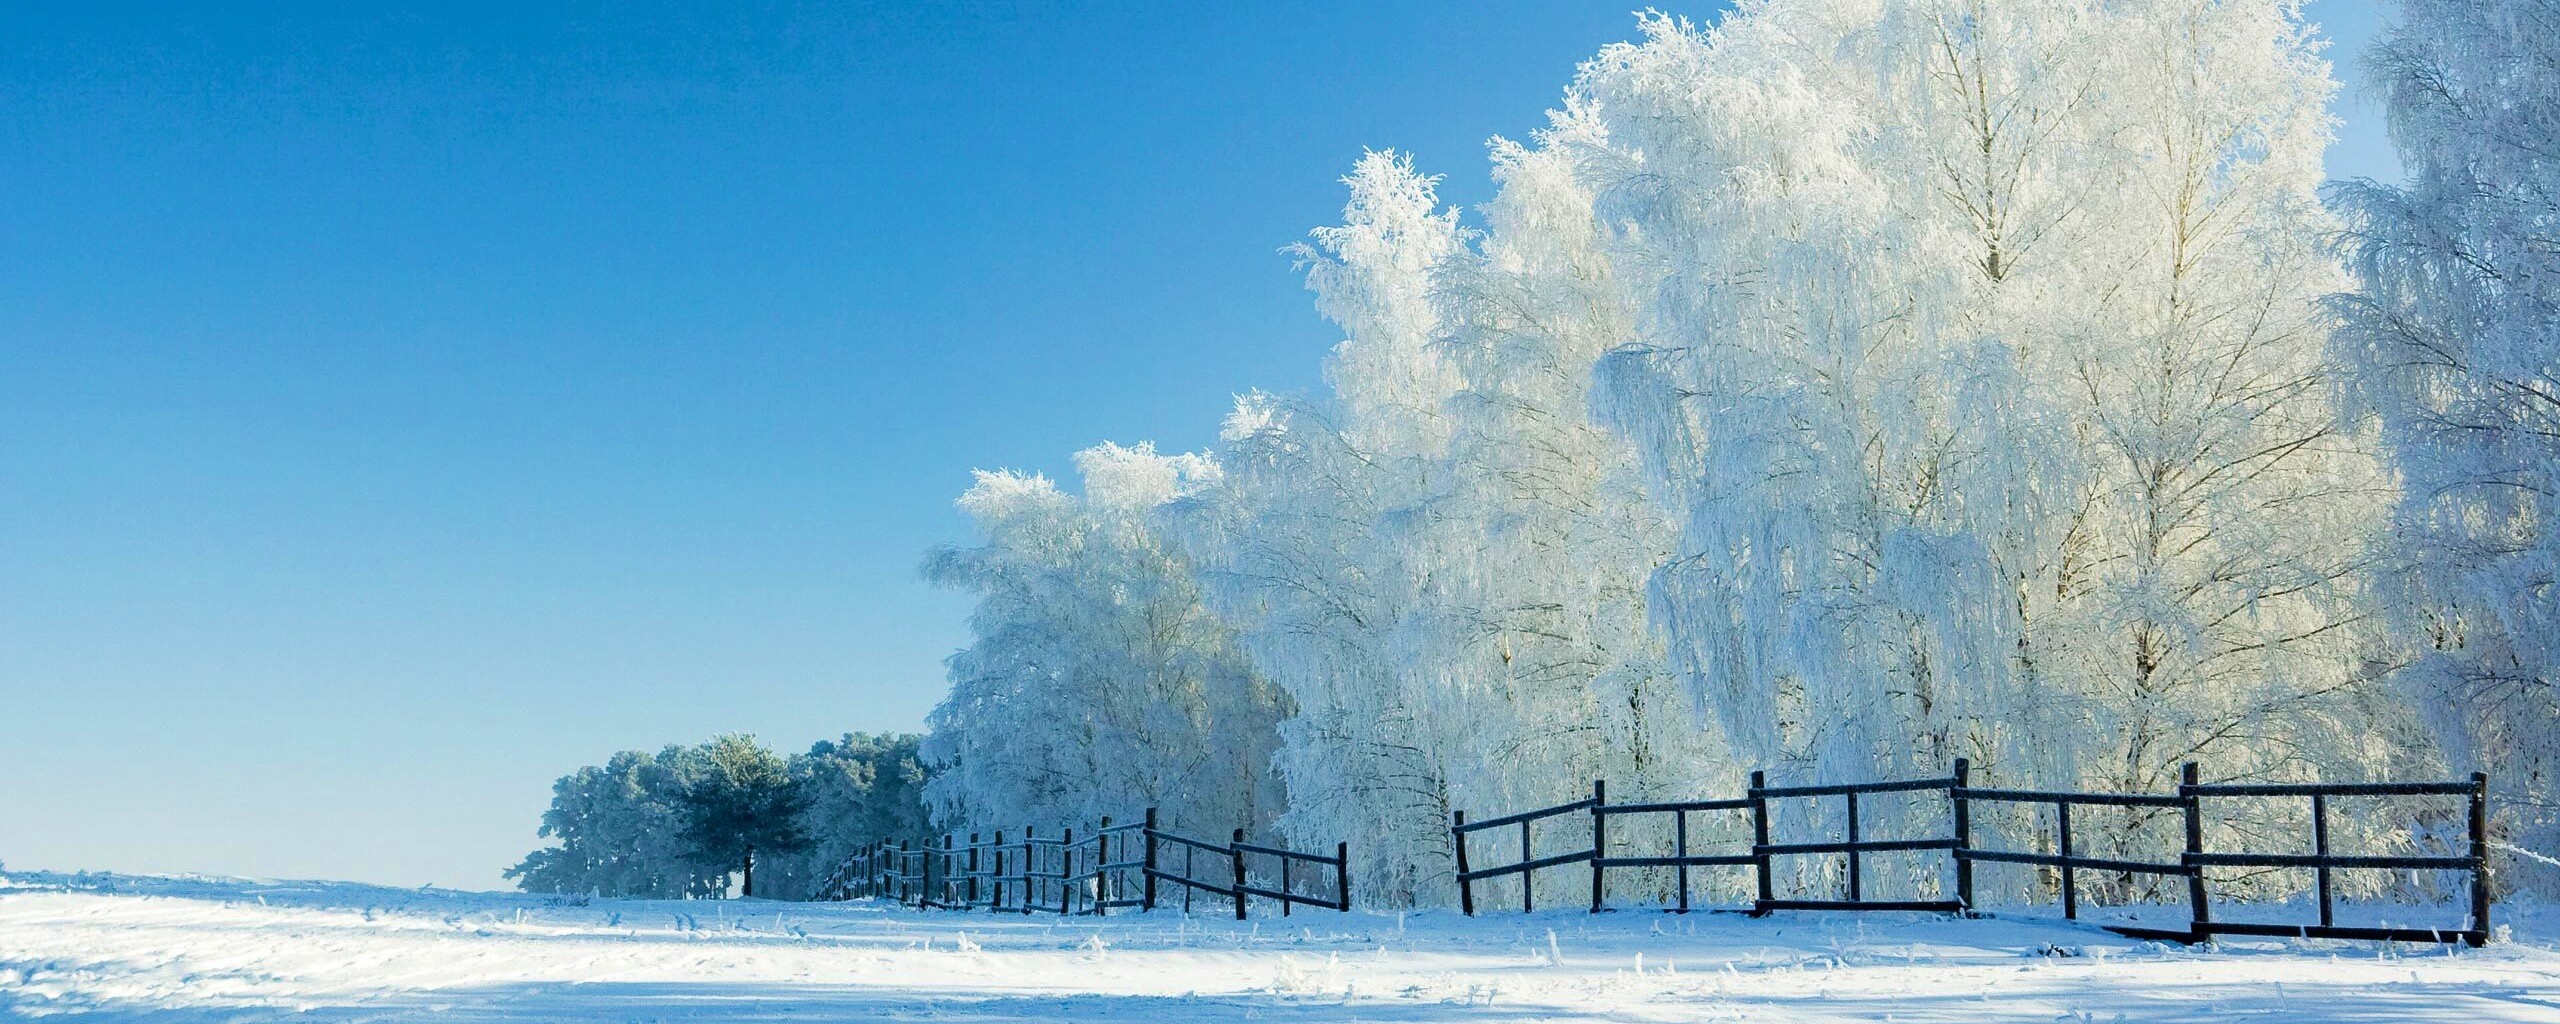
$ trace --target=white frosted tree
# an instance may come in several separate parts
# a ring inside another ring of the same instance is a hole
[[[918,755],[920,735],[844,733],[838,739],[815,742],[807,752],[790,757],[789,766],[803,848],[770,856],[760,854],[757,869],[757,893],[792,898],[812,898],[830,874],[854,851],[876,841],[922,840],[931,830],[921,790],[929,777]]]
[[[1470,231],[1404,158],[1372,152],[1354,168],[1344,220],[1297,250],[1322,313],[1343,330],[1318,397],[1243,396],[1226,424],[1216,467],[1096,450],[1161,479],[1140,502],[1077,501],[1036,478],[989,475],[965,502],[990,544],[941,558],[935,573],[981,594],[977,644],[953,662],[958,692],[937,723],[950,798],[1049,808],[1109,766],[1075,759],[1111,744],[1034,721],[1061,701],[1092,700],[1093,679],[1146,672],[1092,653],[1136,650],[1121,612],[1077,604],[1139,580],[1182,616],[1184,643],[1286,695],[1274,758],[1292,840],[1353,843],[1360,898],[1385,905],[1447,901],[1451,809],[1493,813],[1573,799],[1602,776],[1627,800],[1727,794],[1746,765],[1830,781],[1938,774],[1959,756],[1996,784],[2160,793],[2189,759],[2215,777],[2358,777],[2418,748],[2377,672],[2373,542],[2389,499],[2370,425],[2343,412],[2322,299],[2345,282],[2317,190],[2331,82],[2297,10],[2283,0],[1749,1],[1709,30],[1658,14],[1584,66],[1548,127],[1523,144],[1494,141],[1496,196]],[[2085,851],[2153,856],[2177,838],[2141,810],[2081,825]],[[1935,806],[1877,801],[1867,822],[1878,832],[1935,832]],[[1837,829],[1823,813],[1790,806],[1784,828]],[[2098,898],[2144,896],[2130,879],[2091,882]],[[1795,885],[1828,887],[1830,867],[1809,863]],[[1586,837],[1551,828],[1558,851]],[[1908,885],[1935,884],[1915,858]]]
[[[929,579],[977,595],[970,646],[949,658],[952,692],[932,713],[923,755],[939,772],[924,791],[942,827],[985,830],[1033,825],[1053,828],[1160,807],[1165,825],[1210,834],[1267,826],[1281,810],[1282,795],[1269,767],[1287,698],[1257,675],[1225,627],[1205,613],[1188,561],[1165,542],[1150,522],[1153,509],[1217,477],[1216,467],[1203,457],[1106,444],[1077,454],[1086,494],[1076,498],[1036,474],[984,473],[958,503],[978,525],[983,544],[935,552],[925,567]]]
[[[1747,756],[1839,779],[1935,771],[1964,755],[2004,782],[2158,792],[2190,758],[2219,775],[2300,776],[2370,772],[2395,739],[2365,669],[2368,541],[2384,489],[2362,434],[2339,418],[2318,299],[2340,281],[2316,195],[2330,81],[2292,7],[2272,0],[2122,4],[1920,2],[1855,7],[1775,0],[1745,5],[1711,32],[1654,16],[1645,42],[1612,48],[1584,70],[1567,107],[1588,124],[1547,143],[1579,149],[1624,268],[1646,268],[1647,315],[1602,368],[1603,407],[1645,455],[1652,485],[1684,523],[1675,556],[1656,577],[1653,613],[1672,637],[1673,666],[1694,681]],[[2089,838],[2136,846],[2143,820]]]
[[[1427,606],[1444,621],[1432,649],[1413,651],[1412,671],[1436,672],[1467,701],[1463,754],[1469,763],[1507,765],[1501,773],[1472,773],[1460,790],[1478,811],[1535,806],[1580,796],[1588,779],[1606,778],[1617,802],[1725,796],[1743,782],[1718,731],[1705,722],[1682,682],[1669,671],[1661,634],[1647,622],[1646,581],[1668,557],[1675,532],[1646,491],[1633,447],[1595,422],[1589,407],[1594,361],[1630,337],[1641,297],[1622,287],[1592,195],[1566,152],[1496,140],[1493,147],[1497,197],[1484,208],[1486,228],[1477,245],[1439,265],[1433,294],[1441,310],[1441,347],[1457,368],[1464,385],[1446,404],[1452,431],[1424,553],[1431,570]],[[1610,836],[1614,853],[1671,851],[1667,818],[1624,818]],[[1619,876],[1631,894],[1661,895],[1670,875]],[[1589,843],[1576,821],[1551,828],[1558,852]],[[1555,130],[1573,132],[1580,124],[1567,114]]]
[[[2113,12],[2099,34],[2111,53],[2093,111],[2111,142],[2062,187],[2094,198],[2076,212],[2090,222],[2065,253],[2075,287],[2049,318],[2056,358],[2029,373],[2062,382],[2071,458],[2090,488],[2074,517],[2068,571],[2052,577],[2066,598],[2059,649],[2097,715],[2081,756],[2101,766],[2083,780],[2151,792],[2169,786],[2180,761],[2204,759],[2209,777],[2368,776],[2399,750],[2401,720],[2364,661],[2376,636],[2371,565],[2388,490],[2370,428],[2343,415],[2319,297],[2344,282],[2329,241],[2338,224],[2317,202],[2333,84],[2295,5],[2269,0],[2178,0]]]
[[[2337,300],[2347,326],[2337,336],[2339,351],[2359,369],[2359,394],[2379,415],[2403,489],[2393,522],[2397,551],[2389,581],[2399,678],[2427,712],[2455,766],[2490,771],[2505,827],[2518,845],[2548,850],[2560,844],[2560,593],[2560,288],[2560,122],[2560,5],[2534,0],[2402,0],[2400,24],[2368,55],[2408,177],[2406,184],[2345,183],[2335,196],[2352,221],[2353,264],[2362,290]],[[2505,875],[2546,891],[2560,890],[2560,872],[2520,858]]]
[[[555,782],[553,800],[541,819],[540,834],[559,842],[534,851],[504,874],[526,891],[674,899],[718,896],[728,889],[728,873],[737,866],[725,856],[708,862],[685,833],[693,817],[690,794],[705,770],[702,748],[671,745],[660,752],[622,751],[604,765],[582,767]]]
[[[1181,508],[1180,532],[1194,547],[1213,604],[1237,630],[1255,665],[1295,704],[1277,763],[1291,804],[1283,825],[1293,838],[1352,842],[1361,898],[1388,906],[1440,898],[1426,883],[1446,869],[1452,769],[1467,770],[1450,745],[1465,713],[1448,689],[1408,670],[1413,652],[1439,648],[1425,636],[1437,626],[1421,609],[1426,568],[1416,563],[1411,540],[1428,527],[1434,464],[1447,449],[1450,424],[1442,405],[1459,386],[1455,370],[1432,346],[1438,320],[1429,300],[1430,270],[1463,243],[1454,215],[1437,210],[1431,182],[1392,154],[1372,153],[1348,180],[1353,192],[1343,227],[1323,229],[1302,253],[1321,309],[1347,332],[1327,367],[1331,401],[1288,400],[1260,394],[1244,396],[1225,426],[1221,462],[1227,476]]]
[[[1645,622],[1644,581],[1666,552],[1671,532],[1639,486],[1632,448],[1592,422],[1587,401],[1592,360],[1622,339],[1631,312],[1608,267],[1590,200],[1564,163],[1508,143],[1496,146],[1503,193],[1488,210],[1495,235],[1480,250],[1436,202],[1430,182],[1393,154],[1370,153],[1353,172],[1345,222],[1299,250],[1321,309],[1346,332],[1327,370],[1332,393],[1315,402],[1247,396],[1227,427],[1225,483],[1186,505],[1211,589],[1267,673],[1297,699],[1281,761],[1291,794],[1290,833],[1311,844],[1347,837],[1358,849],[1364,895],[1384,903],[1443,902],[1453,894],[1447,825],[1455,808],[1485,813],[1576,798],[1597,777],[1614,781],[1623,800],[1724,790],[1739,782],[1682,688],[1665,670],[1660,639]],[[1541,843],[1563,850],[1588,838],[1574,819],[1549,827]]]

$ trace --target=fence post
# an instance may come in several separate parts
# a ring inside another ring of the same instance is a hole
[[[1033,913],[1034,902],[1037,898],[1036,863],[1038,863],[1033,842],[1035,826],[1025,825],[1022,831],[1022,854],[1019,874],[1023,875],[1023,887],[1020,913],[1027,916]]]
[[[1244,828],[1235,828],[1232,833],[1230,849],[1234,890],[1234,911],[1237,921],[1245,920],[1247,916],[1247,896],[1244,890],[1246,879],[1244,855],[1241,845],[1244,840],[1245,832]]]
[[[1963,795],[1963,790],[1969,788],[1969,761],[1964,758],[1956,758],[1953,767],[1953,786],[1950,791],[1955,851],[1954,857],[1957,900],[1964,911],[1971,912],[1973,905],[1972,882],[1972,860],[1966,855],[1970,850],[1970,811],[1968,798]]]
[[[1605,780],[1594,779],[1593,786],[1592,828],[1593,832],[1594,856],[1592,863],[1591,913],[1600,913],[1604,908],[1604,882],[1605,870],[1601,862],[1606,857],[1605,824]]]
[[[1292,893],[1291,880],[1292,857],[1279,857],[1280,873],[1278,890],[1285,894]],[[1291,916],[1293,902],[1285,896],[1281,901],[1281,911],[1284,918]]]
[[[1005,887],[1003,877],[1005,873],[1004,831],[999,829],[994,831],[992,844],[990,848],[993,863],[990,881],[990,891],[989,908],[991,912],[1000,912],[1003,904],[1003,895]]]
[[[1469,877],[1466,834],[1463,830],[1465,819],[1464,810],[1452,810],[1452,836],[1455,849],[1457,878],[1461,897],[1462,914],[1472,916],[1474,912],[1474,902],[1472,896],[1472,881]]]
[[[2486,772],[2473,772],[2468,812],[2473,875],[2471,894],[2472,933],[2466,936],[2467,944],[2476,948],[2486,944],[2490,929],[2488,847],[2486,803],[2487,777]]]
[[[979,902],[981,873],[980,850],[980,833],[968,833],[966,897],[965,908],[974,906]]]
[[[928,836],[919,840],[917,856],[918,906],[922,908],[934,908],[939,901],[936,859],[938,855],[937,844],[934,837]],[[947,881],[946,877],[939,881]]]
[[[1524,820],[1519,823],[1520,833],[1520,859],[1523,864],[1533,859],[1533,848],[1530,821]],[[1520,871],[1524,913],[1533,911],[1533,889],[1534,869]]]
[[[1685,863],[1688,853],[1686,818],[1687,811],[1678,809],[1674,812],[1675,820],[1675,857],[1684,861],[1675,867],[1678,889],[1678,912],[1684,914],[1690,911],[1689,900],[1690,890],[1689,865]]]
[[[2199,785],[2199,772],[2196,762],[2185,762],[2181,770],[2181,791],[2186,839],[2186,853],[2198,856],[2204,852],[2200,800],[2195,788]],[[2206,927],[2211,921],[2203,867],[2190,857],[2185,862],[2188,872],[2188,885],[2191,910],[2191,942],[2204,940],[2209,933]]]
[[[1853,790],[1846,793],[1846,820],[1845,835],[1847,842],[1854,847],[1847,851],[1847,877],[1848,897],[1851,902],[1861,901],[1863,896],[1862,879],[1862,854],[1853,846],[1860,841],[1858,793]]]
[[[2326,798],[2324,794],[2315,793],[2311,795],[2315,855],[2325,859],[2330,853],[2329,845]],[[2333,927],[2332,888],[2332,870],[2325,861],[2316,870],[2316,884],[2320,927]]]
[[[2066,921],[2076,919],[2077,894],[2076,889],[2076,868],[2069,862],[2073,855],[2073,839],[2070,802],[2058,800],[2056,804],[2059,851],[2064,862],[2061,866],[2061,900]]]
[[[1093,898],[1093,913],[1097,916],[1107,916],[1107,903],[1111,902],[1109,888],[1116,873],[1105,867],[1113,862],[1110,857],[1111,827],[1112,819],[1107,815],[1100,818],[1100,830],[1096,836],[1096,846],[1094,859]]]
[[[1073,831],[1071,827],[1062,829],[1061,844],[1058,848],[1059,898],[1060,916],[1067,916],[1072,913],[1074,861]]]
[[[1155,908],[1157,900],[1157,880],[1155,874],[1159,867],[1158,848],[1156,837],[1157,809],[1151,806],[1145,811],[1142,836],[1143,848],[1143,909],[1151,911]]]
[[[926,842],[926,863],[929,876],[938,872],[938,880],[930,880],[927,889],[927,905],[937,909],[947,906],[950,894],[952,867],[950,860],[952,845],[951,834],[945,833],[937,837],[929,837]]]
[[[1347,841],[1337,843],[1337,851],[1335,860],[1337,888],[1339,903],[1337,909],[1347,913],[1351,908],[1351,901],[1348,877]]]
[[[914,886],[907,872],[907,864],[912,846],[912,840],[900,840],[897,847],[898,852],[894,862],[898,878],[898,902],[903,905],[909,903]]]
[[[1770,836],[1767,802],[1761,791],[1765,788],[1765,771],[1755,770],[1750,773],[1748,796],[1751,803],[1754,829],[1754,866],[1757,877],[1757,896],[1759,903],[1764,905],[1774,899],[1771,873],[1771,857],[1766,851]],[[1755,907],[1754,916],[1767,913],[1764,907]]]

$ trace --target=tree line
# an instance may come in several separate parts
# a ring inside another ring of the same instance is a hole
[[[808,899],[830,870],[856,847],[884,836],[920,835],[926,830],[921,790],[930,775],[919,759],[917,735],[849,733],[786,758],[743,734],[721,735],[705,743],[617,753],[603,765],[582,767],[555,782],[553,801],[542,817],[540,835],[555,840],[504,873],[526,891],[648,898],[718,898],[731,895]]]
[[[2560,847],[2560,528],[2560,87],[2560,7],[2548,0],[2400,0],[2396,25],[2365,55],[2408,175],[2402,184],[2323,181],[2337,87],[2313,29],[2287,0],[1747,1],[1709,25],[1657,13],[1582,65],[1542,131],[1489,143],[1494,199],[1461,212],[1407,156],[1372,151],[1351,170],[1343,219],[1292,249],[1322,315],[1342,329],[1316,395],[1242,394],[1206,452],[1104,443],[1075,454],[1078,489],[1033,474],[983,471],[958,502],[978,540],[929,555],[925,575],[978,601],[925,738],[850,736],[784,759],[740,736],[616,758],[560,780],[539,850],[511,873],[527,888],[671,897],[724,894],[756,848],[758,894],[792,895],[862,840],[1162,809],[1170,828],[1274,830],[1295,843],[1352,842],[1364,901],[1396,906],[1448,900],[1450,811],[1552,805],[1601,776],[1628,802],[1721,796],[1748,768],[1817,783],[1935,775],[1962,756],[1984,786],[2157,794],[2192,760],[2213,780],[2346,781],[2490,771],[2502,844]],[[2177,844],[2155,814],[2081,821],[2086,855],[2147,860]],[[2340,848],[2434,842],[2442,817],[2396,808],[2341,817]],[[2500,864],[2501,884],[2560,892],[2560,876],[2527,857]],[[2302,808],[2265,807],[2216,828],[2298,831]],[[2358,872],[2348,895],[2401,893],[2418,882]],[[1914,809],[1868,808],[1872,834],[1913,826]],[[2302,883],[2277,873],[2225,883],[2271,897]],[[2025,875],[1982,882],[1989,898],[2034,892]],[[1838,831],[1815,807],[1787,827]],[[2095,899],[2145,895],[2102,878]]]
[[[1320,312],[1342,330],[1318,395],[1241,395],[1211,451],[1176,454],[1106,442],[1076,455],[1077,491],[1035,474],[985,471],[959,500],[979,539],[930,556],[927,576],[978,599],[923,749],[932,814],[944,824],[1083,819],[1150,804],[1180,819],[1354,844],[1364,899],[1397,906],[1448,899],[1450,810],[1550,805],[1602,776],[1628,800],[1698,798],[1754,767],[1815,782],[1934,775],[1966,757],[1987,786],[2161,793],[2192,760],[2217,779],[2352,780],[2490,770],[2504,843],[2560,846],[2560,704],[2553,692],[2560,449],[2560,251],[2547,244],[2560,212],[2560,9],[2547,0],[2408,0],[2368,61],[2410,175],[2404,184],[2324,182],[2336,84],[2313,29],[2287,0],[1749,1],[1709,25],[1657,13],[1582,65],[1543,131],[1489,143],[1494,199],[1460,212],[1406,156],[1373,151],[1350,173],[1344,218],[1294,249]],[[2081,827],[2088,855],[2137,858],[2174,840],[2135,810]],[[2339,844],[2423,841],[2429,818],[2382,811],[2345,823]],[[2560,883],[2529,859],[2501,874],[2512,885]]]

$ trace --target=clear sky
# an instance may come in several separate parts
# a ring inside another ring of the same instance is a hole
[[[939,660],[963,640],[966,603],[916,579],[922,552],[966,537],[951,503],[975,466],[1064,471],[1071,451],[1103,439],[1203,446],[1238,389],[1308,390],[1332,341],[1279,248],[1339,214],[1341,176],[1364,146],[1409,149],[1459,205],[1487,199],[1482,140],[1537,127],[1581,58],[1632,32],[1631,3],[1154,4],[1023,2],[345,6],[15,7],[0,18],[0,589],[0,860],[13,868],[196,871],[488,888],[529,847],[551,778],[616,751],[747,730],[786,750],[847,730],[914,730],[943,689]],[[2370,104],[2348,102],[2333,174],[2395,174]],[[2371,33],[2375,0],[2319,0],[2309,10],[2349,45]]]

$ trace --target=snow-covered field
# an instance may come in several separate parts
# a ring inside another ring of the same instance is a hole
[[[19,874],[0,886],[0,1015],[158,1021],[792,1021],[811,1020],[1734,1021],[2560,1021],[2560,952],[2542,918],[2525,914],[2513,940],[2480,951],[2348,943],[2247,943],[2194,951],[2127,941],[2093,929],[2019,920],[1954,921],[1918,915],[1789,914],[1772,916],[1548,913],[1477,918],[1317,913],[1245,923],[1171,913],[1074,920],[913,911],[872,905],[554,900],[531,896],[390,889],[355,884]]]

